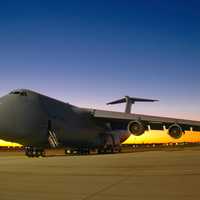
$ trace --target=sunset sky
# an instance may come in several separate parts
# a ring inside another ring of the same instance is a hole
[[[30,1],[24,0],[10,0],[0,2],[0,97],[15,88],[28,88],[78,106],[120,111],[124,110],[123,105],[105,106],[107,102],[126,95],[159,99],[161,101],[154,103],[139,103],[135,106],[134,112],[154,115],[167,116],[200,120],[200,13],[200,2],[195,0],[170,0],[166,1],[154,0],[129,1],[107,0],[96,1],[90,0],[76,0],[72,1],[56,0],[39,0]]]

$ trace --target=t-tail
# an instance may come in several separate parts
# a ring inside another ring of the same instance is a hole
[[[131,113],[132,105],[136,103],[134,102],[154,102],[159,100],[150,99],[142,98],[133,97],[125,96],[124,98],[120,99],[107,103],[107,105],[111,105],[115,104],[126,103],[125,112],[126,113]]]

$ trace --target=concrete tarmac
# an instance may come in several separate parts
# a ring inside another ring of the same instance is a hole
[[[112,200],[162,200],[179,200],[200,199],[200,148],[195,147],[177,151],[156,151],[146,152],[126,153],[110,155],[73,156],[64,156],[40,158],[28,158],[24,156],[11,155],[7,156],[0,156],[0,200],[34,200],[38,199],[43,200],[99,200],[105,199]]]

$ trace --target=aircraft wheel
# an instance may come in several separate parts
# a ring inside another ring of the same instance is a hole
[[[41,158],[42,157],[43,157],[47,156],[45,155],[45,151],[43,149],[40,153]]]
[[[30,151],[26,151],[25,154],[27,157],[32,157],[32,153]]]
[[[72,150],[68,149],[65,149],[65,153],[66,155],[71,154],[72,154]]]
[[[102,149],[100,147],[97,151],[98,154],[102,154]]]
[[[78,151],[80,155],[88,155],[90,152],[89,148],[80,148]]]
[[[110,152],[113,153],[114,153],[114,149],[115,148],[111,147]]]
[[[40,156],[40,152],[36,151],[35,156],[36,157],[38,158]]]
[[[37,157],[37,158],[41,156],[41,157],[45,157],[45,153],[44,150],[40,149],[36,149],[35,152],[35,157]]]
[[[115,146],[114,151],[118,153],[121,153],[121,146]]]
[[[29,157],[39,157],[40,156],[44,157],[45,155],[45,153],[43,149],[39,149],[32,147],[26,147],[25,150],[25,155]]]
[[[25,148],[25,155],[29,157],[33,157],[33,148],[28,146],[28,147]]]
[[[88,155],[90,154],[90,149],[88,148],[87,147],[84,151],[85,154]]]

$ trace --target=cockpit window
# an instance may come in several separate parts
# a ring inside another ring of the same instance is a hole
[[[13,91],[9,93],[12,94],[17,94],[21,96],[27,96],[27,93],[24,91]]]

